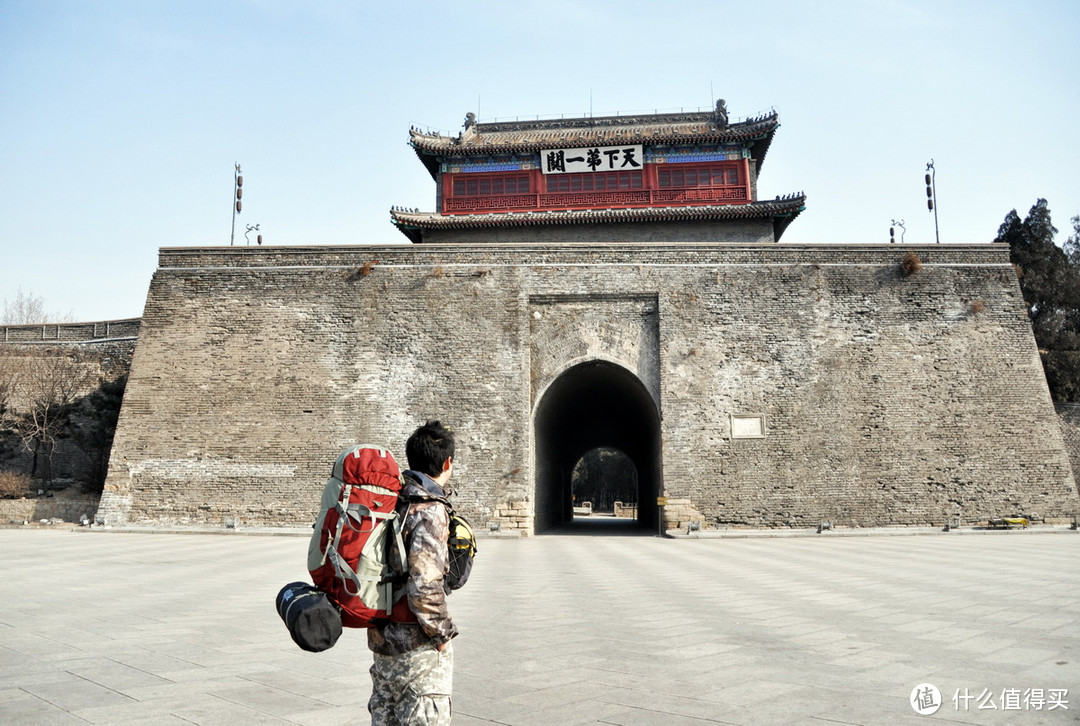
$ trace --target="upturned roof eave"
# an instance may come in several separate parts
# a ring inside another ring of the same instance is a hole
[[[765,157],[771,145],[775,132],[779,124],[773,127],[768,135],[757,140],[752,146],[751,156],[756,160],[757,168],[757,173],[760,175],[761,168]]]
[[[433,154],[424,152],[414,144],[410,144],[421,162],[429,172],[433,180],[437,180],[441,162],[437,156]]]
[[[479,214],[449,215],[391,210],[391,220],[400,231],[415,242],[420,240],[424,230],[449,229],[470,229],[584,224],[588,225],[616,222],[642,223],[672,221],[706,222],[713,221],[733,221],[743,219],[772,219],[776,240],[805,207],[806,196],[800,193],[768,201],[760,201],[742,205],[712,205],[677,207],[622,208],[590,210],[561,210],[526,212],[498,212]]]
[[[716,143],[720,144],[741,143],[750,147],[755,158],[762,160],[779,125],[778,116],[775,112],[767,116],[728,126],[712,128],[705,132],[686,129],[667,131],[663,134],[643,135],[627,134],[625,127],[619,129],[622,133],[599,139],[568,138],[564,135],[557,138],[547,135],[537,138],[525,129],[518,134],[518,138],[511,138],[506,131],[485,132],[481,123],[456,137],[424,133],[417,129],[410,129],[410,144],[434,177],[441,159],[459,158],[482,153],[510,153],[533,152],[550,148],[574,148],[582,144],[591,145],[595,143],[641,143],[647,145],[697,143]],[[569,120],[564,128],[568,131],[587,127],[573,126]],[[490,143],[478,143],[486,134],[492,137]]]

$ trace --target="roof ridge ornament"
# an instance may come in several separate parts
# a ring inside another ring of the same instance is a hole
[[[467,111],[463,125],[464,132],[459,132],[456,143],[460,145],[465,139],[472,137],[477,136],[479,132],[475,113]]]
[[[729,118],[725,99],[719,99],[716,103],[716,117],[717,123],[720,128],[726,128],[729,124]]]

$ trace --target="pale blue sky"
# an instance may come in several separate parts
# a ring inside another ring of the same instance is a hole
[[[890,220],[904,218],[909,244],[934,241],[922,180],[927,160],[936,160],[942,242],[988,243],[1011,208],[1024,215],[1039,196],[1047,199],[1063,238],[1080,206],[1080,147],[1076,132],[1080,109],[1080,4],[1072,0],[985,1],[909,0],[619,2],[572,0],[381,3],[303,0],[0,0],[0,299],[10,299],[18,288],[44,298],[48,310],[86,320],[140,316],[160,246],[229,245],[234,161],[245,169],[244,213],[237,218],[238,245],[246,225],[259,223],[267,245],[406,243],[387,217],[391,205],[433,209],[434,184],[406,142],[411,124],[457,134],[466,112],[479,110],[479,120],[703,108],[724,97],[733,118],[777,108],[782,122],[759,179],[762,198],[804,190],[808,208],[785,233],[784,243],[877,243],[887,241]]]

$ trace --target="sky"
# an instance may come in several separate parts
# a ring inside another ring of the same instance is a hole
[[[323,0],[0,0],[0,302],[21,294],[39,297],[53,317],[86,321],[140,317],[160,247],[230,245],[234,164],[243,165],[244,209],[235,219],[235,244],[244,245],[246,227],[257,224],[265,245],[407,244],[388,218],[393,205],[433,210],[436,186],[407,143],[411,125],[456,135],[470,110],[482,121],[707,109],[723,97],[733,121],[776,109],[781,122],[759,177],[759,198],[804,191],[808,207],[783,235],[789,244],[874,244],[887,242],[892,220],[904,220],[909,245],[935,241],[934,215],[926,210],[923,174],[934,160],[941,243],[988,243],[1012,208],[1023,217],[1038,198],[1046,198],[1062,242],[1080,211],[1080,49],[1080,4],[1072,0],[842,0],[794,1],[486,0],[410,3]]]

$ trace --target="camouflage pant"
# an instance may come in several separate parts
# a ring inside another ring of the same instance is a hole
[[[450,723],[453,662],[452,644],[441,653],[432,646],[424,646],[400,655],[388,655],[374,654],[374,662],[370,670],[372,681],[372,693],[368,705],[372,726],[443,726]]]

